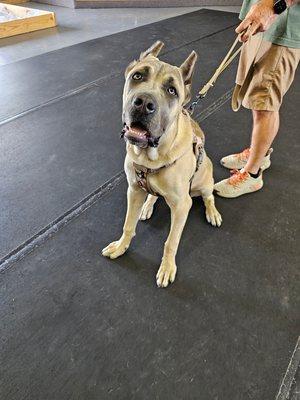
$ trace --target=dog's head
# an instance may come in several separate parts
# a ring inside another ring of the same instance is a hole
[[[149,49],[141,53],[139,60],[132,62],[127,68],[125,74],[125,83],[123,95],[123,121],[125,138],[131,143],[143,148],[150,146],[157,146],[159,139],[170,127],[183,107],[190,99],[191,83],[195,65],[197,58],[197,54],[193,51],[180,67],[174,66],[161,61],[157,57],[163,46],[162,42],[158,41],[152,45]]]

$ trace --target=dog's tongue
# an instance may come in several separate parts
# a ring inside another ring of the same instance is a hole
[[[133,138],[139,141],[145,141],[147,140],[148,132],[144,129],[142,127],[134,126],[130,126],[125,135],[129,137]]]

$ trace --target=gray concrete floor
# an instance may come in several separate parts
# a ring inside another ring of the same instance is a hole
[[[25,6],[39,9],[55,11],[57,17],[58,25],[56,28],[47,29],[0,40],[0,65],[4,65],[27,58],[85,41],[123,31],[178,15],[198,10],[203,7],[158,8],[140,8],[136,9],[132,8],[116,9],[72,9],[30,2],[23,5]],[[239,12],[239,7],[235,6],[204,7],[208,8],[232,12]]]

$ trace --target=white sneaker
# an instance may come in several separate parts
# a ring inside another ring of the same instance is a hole
[[[229,155],[225,157],[223,157],[220,161],[221,165],[229,169],[242,169],[246,164],[248,160],[250,153],[250,148],[247,148],[240,153]],[[270,148],[267,153],[262,162],[260,169],[263,171],[270,167],[271,163],[270,156],[274,149]]]
[[[259,190],[263,187],[262,170],[257,178],[252,177],[248,172],[244,171],[234,170],[231,177],[223,180],[215,184],[214,187],[216,194],[222,197],[231,198],[237,197],[242,195],[248,193],[254,192]]]

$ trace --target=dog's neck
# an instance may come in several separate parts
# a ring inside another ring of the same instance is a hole
[[[161,137],[159,144],[156,148],[151,147],[144,149],[139,148],[131,144],[127,143],[127,152],[131,159],[136,163],[144,166],[148,168],[159,168],[167,164],[173,163],[177,159],[181,157],[188,149],[192,147],[193,136],[191,134],[190,124],[191,124],[190,118],[185,112],[181,112],[168,129]]]

